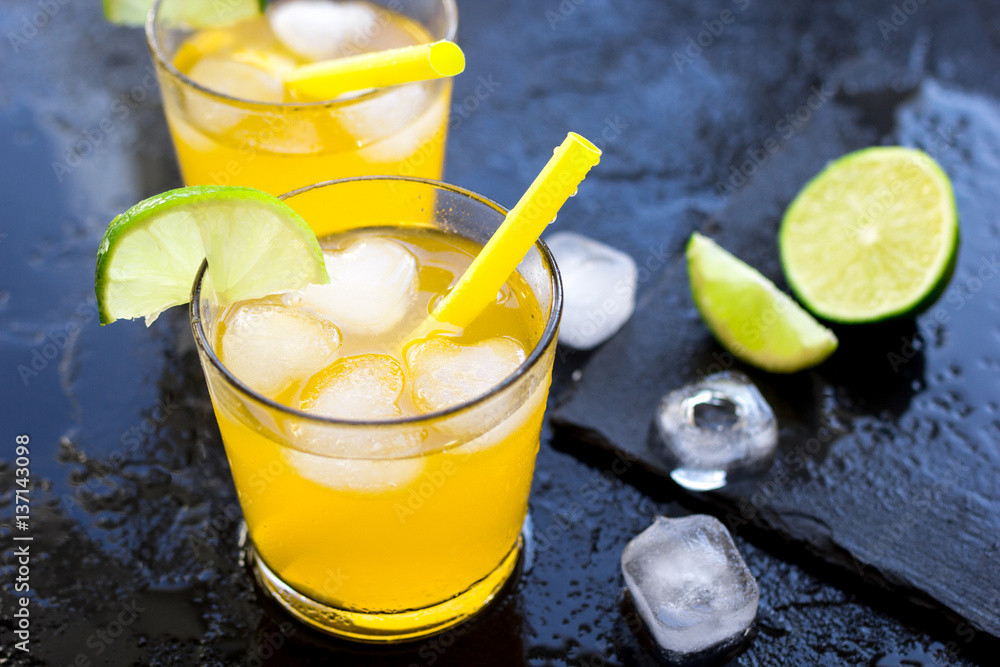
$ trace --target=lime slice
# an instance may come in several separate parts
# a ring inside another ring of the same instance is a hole
[[[99,246],[95,282],[101,322],[105,325],[118,319],[145,318],[148,325],[167,308],[189,302],[192,285],[203,260],[207,258],[216,297],[221,305],[329,282],[321,249],[313,232],[299,215],[274,196],[250,188],[217,186],[194,186],[175,190],[146,199],[115,218],[109,226]]]
[[[686,253],[693,298],[703,318],[719,342],[737,357],[767,371],[783,373],[795,372],[821,363],[837,348],[838,342],[834,334],[820,324],[788,296],[757,271],[702,235],[693,233],[688,243]]]
[[[198,28],[229,24],[258,15],[263,11],[266,0],[227,0],[223,1],[191,0],[182,3],[177,0],[165,0],[166,3],[161,11],[162,18],[170,24],[186,25],[193,28]],[[156,0],[104,0],[104,15],[110,22],[121,25],[134,26],[144,25],[149,11]]]
[[[954,266],[959,232],[955,201],[949,178],[932,158],[918,150],[900,147],[875,147],[848,154],[832,163],[802,189],[784,215],[779,238],[782,264],[789,284],[801,302],[812,312],[828,320],[846,323],[872,322],[902,315],[911,315],[930,305],[941,294]]]

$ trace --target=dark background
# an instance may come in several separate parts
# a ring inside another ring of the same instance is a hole
[[[96,321],[92,276],[97,243],[110,218],[144,197],[180,185],[141,30],[107,26],[96,1],[1,1],[0,8],[0,389],[2,393],[0,532],[4,540],[0,661],[12,664],[92,664],[263,665],[653,665],[655,657],[630,629],[635,620],[621,606],[620,550],[657,515],[722,510],[634,464],[624,471],[613,454],[574,438],[580,396],[599,394],[614,374],[600,355],[561,354],[553,394],[562,430],[545,432],[531,502],[536,544],[528,567],[486,614],[466,626],[412,646],[368,650],[334,642],[294,623],[257,592],[237,549],[238,506],[183,309],[168,313],[151,328],[125,321],[103,330]],[[469,67],[456,81],[445,179],[512,205],[569,129],[599,141],[606,155],[555,223],[616,245],[640,260],[660,247],[672,258],[658,278],[640,286],[640,310],[665,313],[657,323],[621,335],[668,339],[695,326],[680,251],[692,228],[727,232],[722,241],[774,278],[778,276],[773,233],[787,198],[827,160],[856,147],[900,140],[894,110],[911,95],[975,95],[979,117],[989,123],[1000,88],[1000,5],[994,2],[689,2],[580,0],[460,3],[460,36]],[[925,599],[921,605],[859,577],[788,537],[787,531],[747,523],[735,537],[762,589],[756,637],[735,665],[995,665],[998,647],[988,633]],[[31,437],[31,656],[12,649],[14,435]],[[954,400],[984,413],[984,443],[996,445],[996,383]],[[984,288],[978,344],[997,346],[997,286]],[[897,383],[873,386],[874,409],[892,411],[920,391]],[[780,142],[779,154],[741,181],[736,175],[752,150],[771,136]],[[787,197],[742,218],[732,203],[761,189]],[[599,426],[612,433],[645,428],[648,415],[624,413]],[[657,359],[679,381],[698,377],[688,358]],[[966,197],[992,197],[999,181],[967,181]],[[996,249],[996,222],[985,218],[977,251]],[[118,636],[104,640],[125,607],[137,610]],[[969,171],[992,176],[1000,162],[990,153]],[[718,351],[699,328],[704,364]],[[648,385],[635,383],[636,403],[655,399]],[[995,373],[995,354],[968,363]],[[794,394],[815,375],[777,388]],[[907,381],[924,378],[919,359]],[[585,372],[579,387],[569,377],[577,368]],[[995,491],[994,476],[975,482]],[[816,108],[800,113],[813,94]],[[733,22],[715,22],[729,9]]]

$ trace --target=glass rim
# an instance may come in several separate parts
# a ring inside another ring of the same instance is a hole
[[[312,422],[331,426],[364,428],[414,426],[449,418],[477,407],[503,392],[534,369],[541,360],[550,344],[554,343],[562,313],[563,299],[563,287],[558,267],[548,246],[539,238],[532,247],[539,253],[547,270],[552,288],[552,299],[547,321],[537,342],[521,364],[508,376],[485,393],[447,408],[423,414],[380,420],[349,420],[307,413],[269,398],[245,384],[226,367],[215,352],[205,333],[200,308],[202,282],[208,268],[207,259],[203,261],[194,280],[189,307],[189,317],[197,347],[203,355],[231,386],[257,403],[286,415]],[[358,176],[318,182],[289,192],[277,197],[282,201],[319,188],[356,182],[399,181],[417,183],[459,194],[486,206],[505,216],[508,211],[501,204],[467,189],[432,179],[402,176]]]
[[[145,28],[147,45],[155,64],[161,67],[184,85],[212,97],[246,109],[280,109],[286,111],[329,108],[333,109],[350,106],[380,97],[397,86],[380,87],[344,98],[311,102],[263,102],[229,95],[205,86],[195,81],[180,71],[166,55],[157,36],[156,27],[161,5],[166,0],[155,0],[146,17]],[[458,12],[455,0],[440,0],[447,14],[448,28],[446,35],[442,39],[453,41],[457,33],[458,23]],[[436,83],[436,81],[420,83]]]

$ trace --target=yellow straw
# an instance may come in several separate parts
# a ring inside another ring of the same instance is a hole
[[[573,195],[591,168],[599,162],[601,151],[584,137],[572,132],[554,152],[553,156],[466,271],[452,291],[440,301],[432,314],[433,320],[461,327],[468,326],[487,305],[495,301],[497,293],[568,199]],[[433,322],[426,322],[417,332],[421,333],[433,330]]]
[[[285,75],[285,84],[303,99],[319,101],[333,99],[346,92],[383,87],[453,76],[462,72],[465,67],[465,57],[460,47],[453,42],[443,41],[375,52],[355,56],[312,63],[297,67]]]

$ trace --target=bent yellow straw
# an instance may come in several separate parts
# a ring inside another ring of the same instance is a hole
[[[284,83],[301,98],[318,101],[334,99],[343,93],[372,88],[377,88],[453,76],[462,72],[465,67],[465,55],[456,43],[443,40],[437,42],[374,52],[360,55],[302,65],[285,74]]]
[[[601,151],[589,141],[576,133],[570,132],[541,172],[474,260],[451,292],[439,302],[432,314],[432,319],[460,327],[468,326],[488,304],[496,300],[497,293],[568,199],[573,195],[591,168],[600,162]],[[433,322],[425,325],[420,330],[431,330]]]

